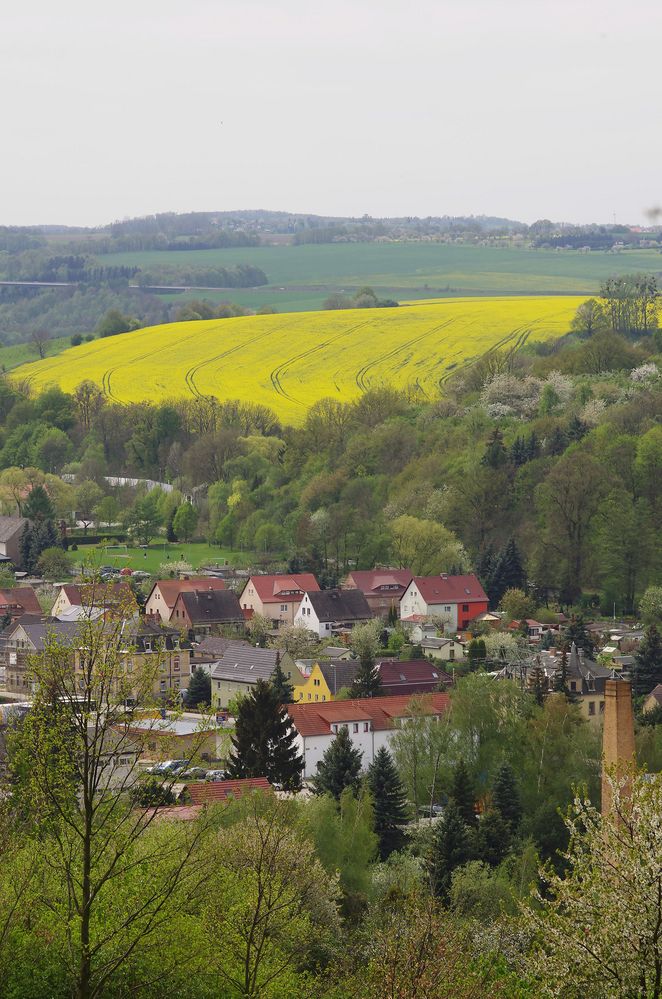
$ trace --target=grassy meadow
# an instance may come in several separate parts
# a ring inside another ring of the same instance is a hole
[[[85,564],[97,567],[104,566],[127,567],[135,571],[140,570],[156,575],[162,563],[175,562],[183,558],[196,570],[203,566],[214,565],[229,565],[240,568],[251,564],[254,558],[253,552],[237,552],[204,543],[194,542],[177,544],[156,539],[145,549],[135,548],[119,543],[113,543],[111,547],[80,544],[77,550],[68,550],[67,555],[73,567],[79,567]]]
[[[119,403],[190,396],[214,396],[220,399],[237,399],[269,405],[285,422],[301,423],[310,404],[326,396],[346,402],[372,387],[388,384],[415,390],[427,399],[435,399],[449,373],[501,345],[517,349],[529,338],[544,339],[564,334],[582,298],[574,296],[548,297],[454,298],[431,304],[421,303],[393,309],[369,309],[298,313],[167,324],[92,342],[17,369],[15,377],[29,380],[37,391],[55,383],[70,392],[84,379],[94,379],[109,399]]]

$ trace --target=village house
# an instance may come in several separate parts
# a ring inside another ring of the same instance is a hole
[[[77,627],[75,623],[55,621],[48,621],[40,615],[25,615],[8,626],[2,633],[4,641],[5,687],[7,693],[22,695],[29,699],[34,692],[34,685],[30,675],[28,658],[43,655],[49,642],[54,640],[67,646],[75,641]]]
[[[531,644],[535,644],[539,643],[544,632],[551,629],[550,626],[545,625],[533,619],[524,619],[526,621],[516,620],[511,621],[508,625],[508,629],[512,631],[519,631],[523,632],[525,624],[528,639]]]
[[[217,760],[226,756],[230,745],[228,733],[221,728],[213,719],[204,719],[199,716],[187,713],[179,717],[168,716],[164,719],[153,717],[133,717],[126,728],[122,728],[122,732],[129,740],[135,736],[135,745],[139,747],[141,759],[159,762],[170,759],[202,760],[206,761]]]
[[[138,613],[138,607],[134,593],[127,581],[109,582],[95,582],[77,584],[73,583],[60,586],[54,603],[51,609],[51,616],[55,618],[66,618],[73,620],[80,616],[86,616],[92,609],[109,610],[116,610],[124,616]]]
[[[340,690],[350,688],[354,680],[359,665],[357,661],[337,660],[317,661],[319,660],[305,661],[297,660],[296,664],[301,672],[301,680],[294,684],[293,700],[295,703],[313,701],[333,701]]]
[[[20,550],[20,541],[25,528],[30,522],[27,518],[16,516],[0,516],[0,562],[10,562],[17,568],[23,568]]]
[[[10,623],[27,614],[41,616],[42,610],[34,589],[30,586],[18,587],[7,590],[0,590],[0,621],[4,619]]]
[[[289,653],[274,649],[264,649],[250,645],[242,646],[234,642],[220,660],[213,665],[211,671],[212,705],[215,710],[227,709],[229,703],[239,695],[244,696],[250,693],[259,679],[270,680],[277,665],[280,664],[284,674],[293,684],[300,681],[300,675]]]
[[[180,579],[169,579],[157,580],[153,585],[145,605],[146,614],[156,615],[165,623],[170,621],[178,595],[184,592],[194,592],[198,590],[225,590],[226,586],[224,580],[205,576],[185,576]]]
[[[216,590],[211,588],[180,592],[177,598],[169,621],[170,625],[187,632],[192,641],[200,641],[223,628],[243,629],[245,622],[238,599],[235,593],[229,590]]]
[[[319,591],[319,586],[314,575],[310,573],[286,575],[254,575],[250,577],[240,596],[240,605],[246,616],[257,614],[264,616],[271,622],[271,627],[276,628],[293,624],[298,610],[305,592]]]
[[[464,659],[466,652],[466,647],[464,643],[454,638],[424,637],[419,644],[425,656],[430,657],[437,661],[449,663],[460,662]]]
[[[294,620],[294,625],[301,625],[321,638],[329,638],[333,633],[353,627],[358,624],[372,620],[372,614],[364,594],[359,590],[347,590],[334,589],[315,592],[306,592]]]
[[[376,669],[381,681],[383,696],[406,694],[409,695],[431,693],[452,685],[453,679],[448,673],[440,669],[436,663],[431,663],[423,659],[404,661],[388,659],[377,663]]]
[[[452,576],[446,574],[424,577],[413,577],[400,601],[400,617],[402,621],[414,623],[428,617],[438,618],[449,632],[457,632],[465,629],[476,616],[487,611],[489,601],[477,577],[473,574]]]
[[[296,745],[304,760],[304,778],[309,779],[314,775],[324,754],[341,728],[346,728],[354,747],[362,752],[362,766],[365,770],[374,760],[376,754],[382,746],[389,747],[394,731],[412,718],[411,698],[408,694],[394,697],[381,697],[314,703],[297,703],[286,706],[296,734]],[[449,708],[450,701],[448,693],[433,693],[421,700],[418,710],[424,714],[438,718]]]
[[[662,684],[657,684],[655,688],[648,694],[644,701],[642,709],[644,714],[662,707]]]
[[[363,593],[374,617],[386,619],[390,612],[398,613],[400,601],[413,577],[412,571],[405,569],[376,569],[374,570],[355,570],[348,574],[342,584],[342,589],[357,589]]]

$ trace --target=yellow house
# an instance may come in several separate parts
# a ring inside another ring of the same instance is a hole
[[[313,662],[309,674],[302,674],[299,682],[294,675],[292,679],[294,689],[293,696],[294,703],[333,701],[338,693],[342,688],[349,688],[353,682],[358,663],[350,661],[331,660],[323,662]]]

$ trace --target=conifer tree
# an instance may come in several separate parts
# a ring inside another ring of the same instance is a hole
[[[320,761],[312,781],[316,794],[329,794],[338,801],[342,793],[348,786],[355,792],[359,789],[362,760],[362,752],[354,747],[351,740],[346,726],[342,726]]]
[[[475,788],[464,759],[460,759],[455,768],[450,794],[464,823],[468,826],[475,826],[476,822],[475,802],[476,798]]]
[[[493,867],[498,866],[510,850],[511,842],[511,833],[508,825],[499,812],[492,808],[484,814],[480,820],[475,838],[476,847],[475,851],[478,858]]]
[[[55,516],[55,510],[46,489],[41,485],[36,485],[31,490],[23,507],[23,516],[37,523],[49,520],[53,520]]]
[[[279,658],[271,676],[271,685],[276,693],[277,699],[279,704],[287,704],[293,702],[293,685],[285,675]]]
[[[557,661],[558,663],[554,675],[552,690],[556,693],[562,693],[569,699],[568,674],[568,655],[567,648],[564,647],[560,656]]]
[[[483,465],[493,468],[498,468],[503,466],[508,461],[508,454],[503,442],[503,435],[499,428],[495,428],[488,440],[484,454],[481,460]]]
[[[645,631],[644,636],[635,655],[635,661],[633,673],[633,686],[635,695],[648,695],[658,683],[662,683],[662,638],[656,626],[652,623]]]
[[[285,790],[298,790],[301,785],[301,775],[305,764],[295,745],[295,735],[285,708],[280,705],[273,687],[260,678],[251,693],[242,699],[237,715],[235,734],[232,738],[233,749],[229,760],[228,773],[233,778],[245,778],[265,776],[273,783],[281,784]]]
[[[572,615],[569,623],[564,631],[563,639],[565,644],[570,648],[573,643],[589,657],[592,658],[595,653],[593,641],[586,628],[583,615]]]
[[[543,705],[547,691],[547,680],[543,668],[537,659],[535,665],[529,670],[527,680],[527,686],[530,692],[539,706]]]
[[[522,816],[522,807],[520,795],[514,771],[508,762],[504,761],[496,775],[492,787],[492,796],[494,808],[508,825],[512,833],[516,832],[521,822]]]
[[[449,893],[453,871],[471,860],[472,852],[469,831],[454,801],[450,801],[446,807],[442,819],[436,824],[427,863],[432,892],[439,898],[447,899]]]
[[[186,705],[196,707],[202,704],[208,706],[211,702],[211,676],[202,669],[198,668],[192,673],[186,693]]]
[[[377,753],[373,762],[368,770],[366,783],[372,797],[374,812],[374,829],[379,838],[379,847],[380,859],[384,862],[392,852],[402,849],[406,839],[405,833],[402,828],[408,817],[405,791],[399,775],[392,758],[386,747],[382,746]]]

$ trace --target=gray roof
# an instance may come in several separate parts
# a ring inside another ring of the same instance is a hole
[[[224,656],[226,652],[234,648],[251,647],[250,643],[242,639],[230,639],[219,636],[208,636],[195,647],[195,654],[211,655],[218,658]]]
[[[420,645],[423,648],[430,648],[439,649],[447,645],[459,644],[460,645],[464,644],[455,639],[434,637],[426,637],[421,640]]]
[[[44,651],[47,638],[51,636],[63,644],[73,641],[78,631],[78,622],[65,622],[54,619],[42,619],[34,615],[24,615],[18,619],[4,631],[3,635],[10,638],[20,625],[36,652]]]
[[[372,613],[365,596],[360,590],[347,590],[334,589],[315,592],[306,593],[320,622],[341,622],[372,620]]]
[[[332,694],[335,696],[340,689],[344,687],[350,687],[355,679],[356,673],[360,665],[359,661],[335,660],[317,663]]]
[[[222,658],[212,667],[211,676],[213,680],[233,680],[244,683],[256,682],[259,677],[268,681],[281,657],[279,650],[271,649],[262,649],[248,645],[244,647],[234,647],[226,651]]]
[[[22,533],[25,525],[29,523],[28,518],[13,516],[0,516],[0,543],[7,542],[18,533]]]
[[[237,595],[229,590],[197,590],[193,592],[181,592],[178,598],[182,602],[190,620],[194,624],[203,624],[211,622],[243,622],[244,618]]]
[[[333,646],[329,645],[323,649],[323,654],[331,659],[353,659],[354,656],[350,648],[343,646]]]

